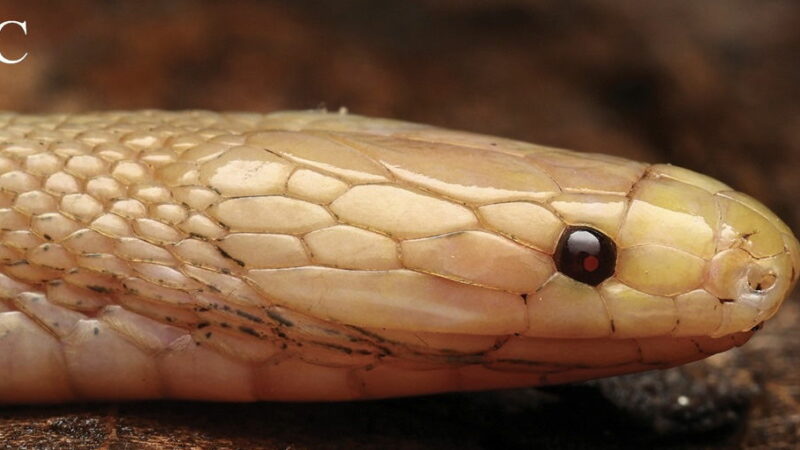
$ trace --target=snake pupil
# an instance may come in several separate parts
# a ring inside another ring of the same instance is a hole
[[[599,261],[597,257],[592,255],[586,255],[583,261],[583,266],[585,270],[589,272],[593,272],[598,269],[599,265],[600,265]]]
[[[556,265],[560,272],[580,282],[595,286],[599,284],[614,273],[616,260],[616,247],[614,243],[608,236],[593,228],[582,226],[573,226],[566,229],[560,240],[554,256]]]

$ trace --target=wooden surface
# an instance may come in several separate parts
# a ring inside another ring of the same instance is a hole
[[[346,106],[356,113],[391,117],[508,136],[584,151],[597,151],[654,162],[671,162],[710,174],[765,201],[798,230],[800,215],[796,194],[800,188],[800,4],[790,0],[717,2],[696,0],[621,2],[609,0],[557,1],[491,0],[386,1],[158,2],[65,0],[60,2],[2,2],[0,20],[28,20],[29,37],[5,29],[0,35],[0,52],[12,57],[29,52],[25,63],[0,67],[0,108],[28,112],[73,111],[118,108],[199,108],[268,111],[278,109]],[[800,332],[795,325],[800,313],[796,294],[783,311],[741,350],[686,369],[545,391],[512,391],[345,404],[201,404],[168,402],[0,408],[0,446],[38,448],[473,448],[508,447],[575,448],[659,446],[663,448],[794,448],[800,434]],[[682,394],[692,400],[686,408],[676,402]]]

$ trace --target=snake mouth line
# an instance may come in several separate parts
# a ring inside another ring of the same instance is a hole
[[[528,372],[549,374],[578,369],[598,369],[608,370],[638,365],[654,368],[664,368],[703,358],[745,343],[756,330],[752,330],[719,337],[702,336],[677,338],[668,336],[640,338],[604,339],[558,339],[519,337],[510,337],[501,345],[491,350],[467,354],[414,352],[387,357],[381,362],[389,365],[398,364],[407,367],[415,365],[434,367],[479,365],[492,370],[512,372]]]

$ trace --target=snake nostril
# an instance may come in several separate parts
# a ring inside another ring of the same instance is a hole
[[[750,270],[748,273],[748,284],[751,290],[758,292],[763,292],[768,290],[776,284],[777,276],[773,272],[760,270]]]

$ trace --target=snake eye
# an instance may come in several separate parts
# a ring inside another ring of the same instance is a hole
[[[606,235],[590,227],[576,226],[571,226],[564,231],[559,242],[554,256],[556,265],[560,272],[580,282],[594,286],[598,285],[614,273],[616,260],[616,247],[613,241]]]

